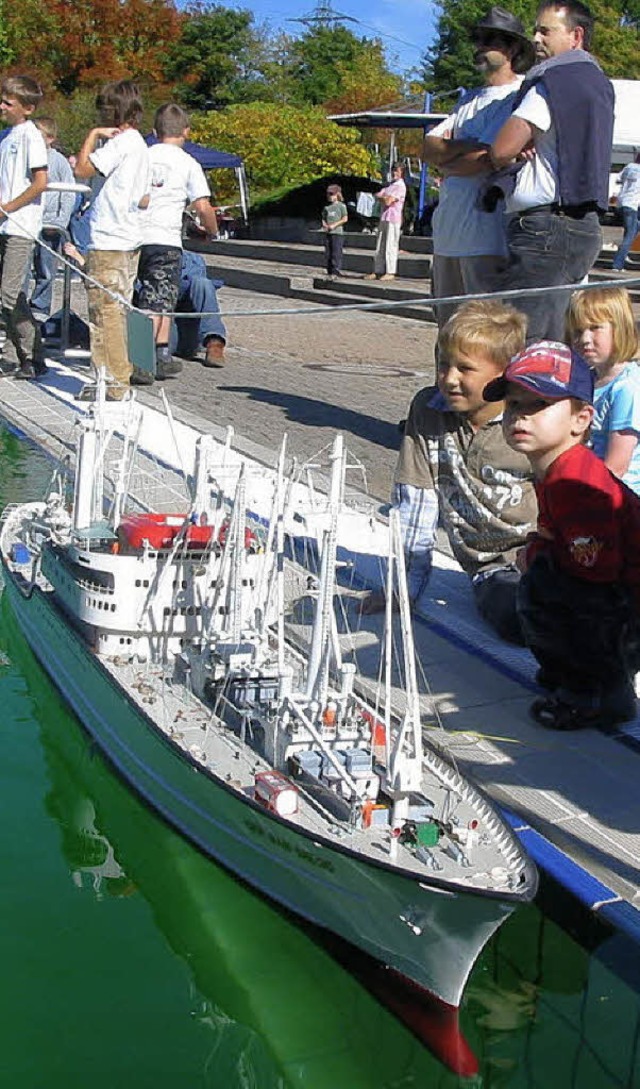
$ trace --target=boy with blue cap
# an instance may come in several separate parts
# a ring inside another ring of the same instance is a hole
[[[518,591],[518,609],[525,640],[539,663],[538,681],[548,694],[532,703],[533,718],[551,729],[570,730],[590,726],[609,726],[635,717],[636,709],[633,675],[636,668],[640,605],[640,500],[586,445],[593,413],[593,373],[581,355],[560,343],[539,340],[514,357],[502,377],[491,382],[483,391],[486,401],[505,400],[503,427],[508,446],[526,455],[532,467],[539,508],[538,526],[522,553],[523,574]]]

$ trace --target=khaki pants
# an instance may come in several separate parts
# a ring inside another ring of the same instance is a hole
[[[374,272],[378,275],[395,275],[397,270],[397,263],[401,232],[401,224],[380,221],[374,262]]]
[[[4,358],[7,364],[20,365],[33,362],[36,366],[43,361],[42,341],[38,325],[32,314],[23,289],[26,277],[30,268],[33,251],[33,241],[19,236],[0,234],[0,307],[7,334],[7,339],[4,350]]]
[[[96,371],[104,367],[109,378],[118,385],[129,386],[133,368],[129,360],[126,315],[126,309],[98,286],[87,283],[92,362]],[[86,273],[110,291],[121,296],[129,302],[132,298],[138,263],[138,250],[129,252],[93,250],[87,254]]]

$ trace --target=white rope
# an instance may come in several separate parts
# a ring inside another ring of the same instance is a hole
[[[149,311],[137,307],[118,293],[112,291],[88,274],[74,262],[48,245],[40,238],[31,234],[21,227],[21,236],[30,238],[33,243],[40,246],[63,263],[88,283],[102,291],[113,300],[130,312],[136,312],[146,317],[187,319],[247,317],[288,316],[339,315],[345,312],[387,311],[408,306],[437,308],[442,306],[480,300],[507,300],[534,297],[557,293],[569,294],[577,290],[592,290],[611,287],[636,287],[640,285],[640,275],[622,279],[602,280],[589,283],[573,283],[560,285],[438,297],[428,296],[398,300],[377,300],[372,302],[339,304],[328,313],[326,304],[298,307],[223,310],[211,312],[188,313],[172,311]],[[13,218],[13,213],[8,213],[0,204],[0,210],[9,221]]]

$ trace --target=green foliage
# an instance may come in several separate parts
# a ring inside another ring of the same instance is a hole
[[[198,3],[188,8],[180,36],[168,52],[165,65],[166,78],[176,81],[176,93],[187,107],[195,109],[217,108],[235,102],[268,97],[268,89],[261,74],[256,68],[262,51],[260,37],[253,26],[253,15],[249,10],[231,8],[220,5],[208,6]]]
[[[233,106],[222,112],[192,116],[192,138],[204,144],[239,154],[244,160],[254,193],[292,185],[301,185],[331,173],[368,175],[374,167],[373,157],[361,144],[359,134],[354,130],[341,128],[326,120],[323,109],[282,105],[276,109],[268,102]]]
[[[338,97],[341,84],[341,70],[351,68],[362,50],[364,43],[350,31],[340,24],[333,27],[319,26],[307,32],[295,44],[298,60],[293,66],[292,74],[294,78],[298,101],[314,104],[321,104]]]
[[[402,79],[391,73],[387,67],[381,42],[365,42],[351,63],[339,62],[336,66],[339,79],[338,97],[323,104],[328,113],[355,112],[390,103],[399,98],[402,92]]]

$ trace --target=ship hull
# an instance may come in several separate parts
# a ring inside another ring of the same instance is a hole
[[[40,663],[117,772],[154,809],[202,851],[267,896],[306,919],[337,934],[419,985],[452,1007],[458,1007],[467,977],[481,949],[521,899],[530,899],[530,889],[522,896],[461,889],[451,884],[426,881],[318,839],[270,813],[199,765],[132,701],[58,609],[51,595],[37,588],[27,597],[15,582],[11,570],[4,568],[5,591],[22,631]]]

